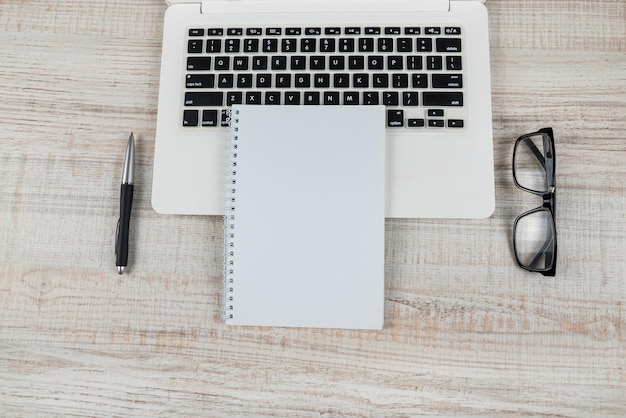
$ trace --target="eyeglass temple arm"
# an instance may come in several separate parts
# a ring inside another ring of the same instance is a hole
[[[524,142],[535,156],[538,160],[544,169],[546,168],[545,161],[545,159],[542,153],[536,146],[533,141],[529,138],[524,138]]]
[[[546,265],[551,265],[553,260],[552,261],[553,252],[547,250],[552,247],[553,238],[553,234],[551,230],[547,231],[548,236],[546,240],[541,248],[537,253],[533,260],[529,264],[529,268],[536,268],[541,259],[545,256],[546,258]]]

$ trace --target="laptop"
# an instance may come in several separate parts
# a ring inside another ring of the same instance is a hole
[[[224,215],[224,189],[225,145],[228,132],[228,109],[235,104],[266,106],[355,106],[384,105],[386,114],[386,218],[483,218],[492,215],[495,205],[488,22],[485,6],[479,0],[304,0],[238,0],[170,1],[165,15],[155,149],[152,202],[156,212],[169,214]]]

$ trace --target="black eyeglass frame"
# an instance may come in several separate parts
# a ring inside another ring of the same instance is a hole
[[[555,276],[556,272],[557,256],[557,238],[555,216],[556,207],[555,154],[554,137],[552,128],[543,128],[536,132],[520,136],[516,141],[513,154],[513,162],[512,167],[514,183],[520,189],[527,192],[542,197],[543,202],[542,206],[527,211],[517,216],[514,222],[513,233],[513,242],[514,252],[517,264],[522,268],[528,271],[540,273],[545,276]],[[546,240],[543,246],[532,261],[527,265],[521,262],[518,256],[516,238],[518,222],[526,216],[536,213],[542,211],[550,214],[551,224],[551,230],[547,231],[549,235]],[[547,191],[536,191],[523,186],[517,180],[515,169],[515,160],[519,144],[524,141],[545,169],[546,175]],[[540,136],[543,138],[544,153],[541,153],[529,138]],[[546,261],[545,265],[549,268],[543,268],[532,267],[544,257],[546,257]],[[553,239],[553,252],[547,251],[552,245]]]

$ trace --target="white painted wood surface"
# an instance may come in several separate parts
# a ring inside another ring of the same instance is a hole
[[[149,207],[164,2],[158,1],[0,1],[0,361],[0,416],[433,416],[626,416],[626,3],[620,0],[586,1],[499,0],[486,2],[490,12],[497,206],[494,216],[486,220],[388,220],[386,224],[386,323],[383,331],[355,331],[227,327],[219,321],[222,259],[222,218],[214,217],[159,216]],[[557,154],[559,265],[555,279],[523,272],[514,263],[510,245],[511,224],[516,215],[539,204],[513,186],[510,170],[512,147],[516,136],[546,126],[554,126]],[[114,267],[113,240],[118,213],[119,179],[127,135],[135,131],[137,171],[128,275],[118,276]]]

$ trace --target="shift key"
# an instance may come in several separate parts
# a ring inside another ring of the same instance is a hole
[[[214,107],[218,107],[223,105],[223,92],[187,92],[185,95],[185,106],[193,106]]]
[[[463,106],[463,92],[423,92],[423,106]]]

